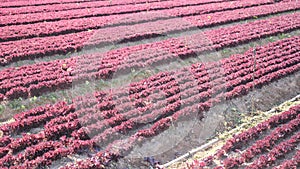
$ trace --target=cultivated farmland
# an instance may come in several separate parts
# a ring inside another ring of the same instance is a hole
[[[300,2],[295,0],[87,0],[0,0],[0,168],[82,168],[188,168],[300,168],[300,137],[299,133],[300,107],[299,97],[300,91]],[[284,102],[284,108],[276,106]]]

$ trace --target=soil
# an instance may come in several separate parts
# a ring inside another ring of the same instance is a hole
[[[240,115],[243,114],[247,115],[248,114],[255,111],[266,111],[279,104],[300,94],[300,72],[297,73],[281,79],[261,88],[256,89],[247,95],[228,101],[227,101],[212,108],[207,112],[205,112],[205,117],[200,121],[196,119],[192,119],[189,121],[176,122],[174,126],[155,137],[144,142],[142,146],[134,148],[129,155],[115,163],[111,164],[110,168],[122,169],[125,168],[134,168],[144,169],[151,167],[150,164],[144,161],[144,157],[152,156],[162,164],[172,160],[177,156],[186,153],[192,149],[199,146],[205,142],[206,140],[215,136],[217,132],[222,132],[229,127],[233,127],[239,124]],[[223,125],[226,120],[227,126]]]

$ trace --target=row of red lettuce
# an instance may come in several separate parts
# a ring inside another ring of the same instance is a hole
[[[252,23],[213,30],[193,35],[183,38],[173,38],[168,40],[152,43],[118,49],[101,54],[85,55],[69,59],[52,61],[16,68],[3,69],[0,76],[1,82],[0,99],[14,99],[20,97],[29,97],[43,94],[41,93],[52,91],[59,89],[69,88],[72,84],[91,79],[107,79],[119,72],[126,73],[131,71],[131,69],[141,68],[166,61],[170,61],[185,57],[191,57],[205,51],[218,50],[227,47],[234,46],[240,43],[245,43],[258,38],[291,30],[297,28],[300,24],[296,23],[297,14],[291,14],[286,16],[273,18],[263,21],[257,21]],[[298,50],[296,42],[291,40],[290,46],[294,52]],[[208,43],[203,37],[212,40]],[[234,30],[239,30],[239,33],[234,33]]]
[[[257,62],[259,63],[266,59],[264,66],[258,66],[254,74],[255,80],[247,76],[253,72],[248,63],[253,61],[246,55],[242,55],[238,58],[225,59],[219,63],[201,64],[192,65],[191,72],[195,77],[184,76],[185,69],[176,73],[162,73],[149,79],[144,80],[139,83],[133,83],[129,88],[118,90],[117,94],[122,98],[126,98],[129,90],[129,101],[133,98],[137,98],[137,102],[132,103],[133,107],[127,111],[121,112],[113,111],[115,107],[113,97],[114,93],[97,92],[95,100],[90,103],[91,98],[79,98],[77,102],[79,106],[73,104],[69,105],[63,102],[38,108],[33,109],[15,116],[16,121],[0,127],[4,135],[1,139],[1,164],[8,167],[14,164],[20,165],[24,167],[42,165],[46,164],[50,165],[52,161],[74,153],[78,153],[79,150],[87,148],[95,149],[100,142],[107,146],[98,153],[100,164],[123,155],[123,153],[129,151],[133,146],[149,137],[153,137],[169,127],[175,121],[181,118],[186,118],[198,114],[203,118],[203,111],[207,110],[214,105],[225,99],[229,99],[246,94],[255,86],[262,86],[272,81],[299,70],[299,53],[287,54],[284,49],[280,54],[267,56],[263,53],[257,56]],[[53,140],[62,140],[64,147],[53,150],[51,149],[35,159],[24,159],[21,153],[16,156],[8,152],[12,152],[16,153],[25,148],[36,144],[35,149],[27,148],[31,151],[35,150],[39,152],[42,148],[37,145],[50,146],[44,143]],[[162,99],[158,99],[157,103],[164,104],[157,109],[152,109],[151,105],[141,104],[140,99],[144,99],[152,96],[153,89],[158,89],[164,92],[166,102]],[[121,143],[120,136],[122,133],[126,133],[132,129],[138,129],[141,125],[154,122],[150,128],[139,130],[128,138],[128,144],[124,145],[122,149],[116,152],[112,151],[113,145]],[[21,133],[40,126],[43,125],[45,129],[36,134],[26,134],[19,138],[12,138],[11,134]],[[91,157],[92,158],[77,164],[81,167],[86,167],[92,164],[97,158]],[[223,69],[229,69],[224,77],[220,73],[221,69],[218,65],[228,63]],[[144,86],[145,82],[149,83],[150,88],[148,89]],[[189,84],[192,80],[196,81],[196,85]],[[235,84],[229,90],[226,88],[231,84]],[[107,113],[101,114],[101,112],[110,111],[110,109],[112,114]],[[276,50],[274,46],[268,44],[268,47],[272,48]],[[146,108],[144,109],[137,109],[141,112],[135,112],[136,108]],[[92,125],[99,122],[103,125]],[[86,113],[89,108],[91,108],[90,113]],[[236,78],[227,78],[231,75]],[[135,113],[141,114],[144,110],[145,114],[141,115]],[[94,120],[87,117],[98,118]],[[78,108],[88,106],[84,109]],[[236,61],[242,64],[235,64]],[[108,124],[106,128],[102,126]],[[171,88],[166,87],[170,84]],[[109,102],[107,105],[103,102]],[[81,130],[82,127],[87,130]],[[127,117],[120,120],[123,117]]]

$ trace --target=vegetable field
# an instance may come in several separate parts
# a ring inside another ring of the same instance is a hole
[[[300,94],[300,2],[294,0],[89,0],[0,0],[0,168],[79,168],[168,168],[164,164],[232,128],[237,128],[243,124],[243,119],[256,118],[257,112],[269,110],[279,104]],[[225,144],[212,155],[201,157],[183,168],[300,168],[300,148],[299,121],[300,104],[295,104],[287,110],[269,117],[265,120],[238,134],[232,133],[232,138],[223,140]]]
[[[299,167],[299,149],[297,148],[299,145],[299,100],[295,106],[290,107],[288,110],[281,112],[265,120],[246,130],[234,135],[223,144],[215,153],[204,158],[200,161],[195,159],[192,163],[186,164],[187,168],[202,168],[206,167],[213,168],[260,168],[274,166],[273,168],[281,169],[288,168],[295,168]]]

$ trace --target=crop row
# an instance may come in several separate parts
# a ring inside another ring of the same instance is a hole
[[[164,129],[170,125],[170,120],[169,118],[158,121],[154,125],[154,126],[149,129],[138,131],[135,135],[131,137],[132,144],[128,144],[123,148],[128,148],[133,146],[134,144],[133,140],[137,141],[137,137],[149,137],[157,134],[160,130]],[[40,165],[51,164],[51,160],[52,161],[58,158],[56,156],[54,159],[50,158],[46,158],[46,162],[45,163],[44,155],[47,156],[47,154],[42,155],[44,156],[33,161],[30,161],[29,164],[24,163],[26,164],[24,165],[35,166]],[[93,147],[93,145],[98,143],[100,142],[93,142],[89,141],[85,141],[77,143],[77,147],[80,146],[86,146]],[[59,158],[60,158],[67,155],[71,153],[73,148],[72,147],[67,149],[65,147],[64,152],[68,152],[67,153],[63,153]],[[118,154],[109,154],[109,157],[107,156],[104,157],[107,158],[111,159],[115,157],[118,157]],[[65,125],[69,127],[67,128],[61,128],[64,130],[73,130],[71,125]],[[56,150],[52,150],[56,152],[56,153],[51,152],[51,154],[59,154],[62,149],[58,149]],[[118,130],[124,130],[128,129],[128,126],[124,125],[120,125],[123,126]],[[113,144],[108,146],[108,150],[109,148],[109,147],[116,144],[116,140],[112,143]],[[90,166],[90,163],[83,162],[82,165],[86,165],[89,164]],[[193,106],[192,107],[196,109],[198,108],[194,106]],[[69,133],[69,131],[65,131],[65,133]],[[7,157],[3,158],[7,161]],[[181,111],[186,113],[186,110]],[[139,138],[139,142],[141,139],[143,138]],[[54,128],[58,126],[53,126]],[[44,159],[44,160],[41,160],[41,158]],[[19,145],[21,144],[17,144],[15,145]],[[94,160],[90,161],[93,162],[93,161]],[[10,156],[9,154],[8,157]],[[7,163],[2,163],[5,164]]]
[[[296,10],[300,9],[298,7],[299,3],[291,1],[287,1],[289,2],[282,3],[278,3],[247,8],[233,10],[221,12],[217,12],[212,14],[206,14],[200,15],[193,17],[192,16],[185,18],[188,20],[194,23],[194,24],[202,27],[216,25],[224,23],[228,23],[239,20],[255,18],[277,13],[284,12],[292,10]]]
[[[133,68],[139,68],[162,62],[180,58],[181,57],[189,57],[204,51],[209,51],[222,48],[228,46],[233,46],[239,43],[243,43],[253,39],[290,30],[298,27],[295,22],[300,15],[293,14],[282,17],[278,17],[271,19],[259,21],[237,26],[204,32],[200,34],[193,35],[183,38],[175,38],[150,44],[140,45],[116,50],[101,54],[79,56],[79,57],[42,63],[17,68],[11,68],[3,70],[0,75],[1,83],[0,98],[14,99],[20,97],[29,97],[37,95],[41,93],[60,89],[69,88],[74,83],[78,83],[90,79],[105,79],[110,78],[114,73],[123,72],[127,72]],[[291,47],[294,51],[298,51],[298,46],[291,42]],[[205,42],[205,38],[211,40],[211,42]],[[239,33],[233,32],[238,30]],[[298,41],[297,38],[293,40]]]
[[[182,113],[174,114],[174,117],[179,117],[177,116],[181,114],[186,115],[183,113],[189,112],[193,112],[193,109],[182,109],[184,110],[180,112]],[[144,134],[147,136],[151,136],[156,133],[156,131],[146,130]],[[267,76],[271,79],[265,78],[261,81],[258,81],[257,85],[259,85],[259,83],[267,81],[272,79],[272,76]],[[103,138],[106,138],[105,133],[104,136],[103,134],[101,139],[101,136],[101,135],[95,138],[102,140],[100,141],[104,141]],[[202,106],[198,107],[199,108],[201,108],[201,107],[205,109],[206,106],[210,107],[208,106],[212,105],[208,103],[208,105],[204,104],[199,104]],[[156,124],[156,125],[164,128],[165,124],[164,123],[160,123],[161,121],[157,123]],[[241,93],[239,94],[244,93],[244,95],[246,91],[241,90],[237,90],[234,92]],[[236,94],[230,93],[227,95],[226,96],[228,97],[237,96]],[[168,121],[168,119],[170,123],[170,120],[169,118],[166,118],[162,121]],[[119,128],[115,128],[116,130],[121,131],[123,130]],[[277,73],[276,71],[275,76],[279,77]],[[251,84],[250,86],[246,86],[249,87],[248,90],[251,89]],[[125,128],[126,129],[127,125],[123,125],[125,126],[123,129]],[[197,107],[193,106],[196,110],[197,108]],[[86,162],[81,163],[84,164],[86,164]],[[171,124],[169,123],[168,123],[169,126]],[[214,101],[218,102],[217,100]],[[291,71],[293,69],[292,67]],[[132,125],[129,126],[132,127]],[[91,164],[89,163],[88,163],[89,165]],[[172,118],[175,119],[177,118]],[[282,73],[281,75],[283,75]],[[127,122],[126,124],[128,124]],[[200,110],[201,112],[201,109]]]
[[[193,65],[189,70],[196,80],[195,86],[186,85],[193,79],[188,76],[184,76],[186,69],[183,69],[181,73],[177,73],[178,81],[169,88],[164,88],[168,82],[172,82],[176,73],[163,73],[137,83],[133,83],[130,87],[125,90],[124,98],[128,92],[135,98],[143,97],[148,98],[146,93],[153,92],[155,88],[160,90],[161,86],[167,100],[173,96],[181,99],[165,103],[167,105],[135,118],[132,118],[102,132],[98,135],[96,134],[91,140],[85,141],[77,141],[76,136],[74,141],[65,144],[70,145],[65,148],[60,148],[53,150],[49,149],[49,151],[34,160],[21,160],[27,166],[49,165],[54,160],[75,152],[82,147],[88,146],[93,147],[101,141],[107,142],[110,139],[116,140],[108,145],[107,151],[118,141],[119,132],[126,132],[140,123],[144,123],[155,122],[151,128],[138,131],[138,132],[129,138],[129,143],[122,147],[127,151],[138,141],[140,141],[147,137],[152,137],[170,126],[172,121],[176,121],[180,117],[184,117],[188,115],[187,113],[200,113],[222,100],[222,96],[228,99],[245,94],[252,89],[253,85],[262,85],[292,72],[299,70],[299,55],[294,57],[282,50],[282,56],[278,53],[273,59],[266,57],[267,52],[258,56],[258,63],[263,63],[264,59],[269,60],[265,66],[259,66],[255,74],[255,79],[254,83],[246,74],[250,74],[252,69],[248,63],[252,61],[249,57],[249,52],[245,56],[239,55],[226,59],[219,63],[209,64]],[[1,141],[3,147],[7,147],[15,153],[26,147],[37,144],[39,145],[43,140],[48,140],[57,139],[66,134],[69,138],[71,133],[77,130],[81,127],[80,121],[69,119],[58,124],[52,124],[50,125],[29,120],[41,118],[40,122],[45,118],[41,112],[43,109],[33,109],[37,112],[29,111],[16,116],[16,122],[0,127],[5,135]],[[49,112],[45,112],[50,115],[49,122],[54,115],[56,119],[64,116],[79,110],[74,110],[75,105],[67,105],[62,103],[56,108],[55,104],[51,109],[48,105]],[[25,135],[21,138],[15,139],[7,139],[11,132],[22,132],[41,124],[45,124],[45,130],[37,134]],[[0,161],[2,165],[7,166],[14,164],[18,164],[15,157],[7,152],[4,152]],[[106,99],[104,92],[95,94],[99,102],[97,104],[100,109],[106,107],[105,110],[112,109],[102,103],[113,99],[108,96]],[[230,70],[224,71],[227,74],[224,78],[220,77],[220,68],[216,68],[217,64],[229,64],[223,67]],[[113,159],[121,154],[107,154],[101,158],[108,159]],[[240,76],[242,79],[237,78],[237,80],[233,79],[229,80],[225,83],[221,83],[231,74],[235,77]],[[200,90],[205,83],[209,84],[210,89],[204,89]],[[239,81],[240,85],[226,89],[231,84],[239,84],[234,81]],[[276,46],[269,46],[263,49],[276,50]],[[186,105],[181,109],[173,109],[177,106]],[[80,138],[84,138],[85,133],[78,133]],[[145,82],[148,82],[150,91],[147,91]],[[193,97],[190,92],[193,87],[195,92]],[[237,90],[240,86],[244,86],[244,90]],[[36,152],[43,149],[36,146]],[[243,60],[241,64],[234,62]],[[84,115],[85,111],[82,111],[83,117],[90,114]],[[173,89],[174,93],[167,93]],[[175,95],[179,92],[181,97]],[[98,110],[93,112],[101,114]],[[123,97],[117,91],[119,97]],[[90,163],[82,163],[83,166]],[[112,118],[105,117],[107,120]],[[178,76],[183,77],[180,80]],[[163,114],[168,116],[164,118]],[[178,90],[178,83],[179,85],[180,90]],[[62,150],[63,154],[59,155]],[[164,82],[163,78],[167,78]],[[213,94],[217,94],[215,98]],[[45,143],[41,145],[49,145]],[[147,105],[141,106],[146,107]]]
[[[263,168],[269,166],[270,166],[278,159],[285,156],[286,154],[290,152],[296,148],[300,141],[300,132],[298,132],[286,141],[282,142],[278,145],[277,145],[269,152],[265,155],[263,155],[261,156],[250,165],[246,167],[246,169],[255,168]],[[299,125],[298,128],[299,130]]]
[[[32,119],[28,117],[32,115],[40,115],[44,116],[44,114],[43,114],[45,110],[44,108],[35,108],[37,109],[33,109],[33,111],[26,112],[26,114],[22,114],[22,115],[15,116],[16,119]],[[142,96],[145,96],[144,92],[142,92],[140,88],[136,89],[137,88],[136,87],[140,87],[136,85],[134,89],[133,87],[131,87],[129,92],[132,94],[137,92],[141,92]],[[291,44],[289,43],[288,43],[284,45],[279,45],[281,46],[280,50],[289,50],[283,47],[288,46]],[[230,72],[234,72],[234,69],[231,67],[234,65],[230,64],[232,65],[228,65],[226,69],[229,69],[230,71]],[[264,55],[260,55],[256,57],[259,59],[263,56],[265,62],[266,61],[268,60],[266,56]],[[168,81],[162,82],[164,81],[156,81],[158,80],[154,78],[155,82],[159,84],[163,84],[167,82]],[[239,65],[242,63],[234,59]],[[154,86],[148,86],[146,87],[151,89]],[[102,110],[106,110],[106,109],[99,107],[97,107],[101,109]],[[226,74],[230,74],[228,70],[227,72],[226,70]],[[232,77],[236,77],[234,76],[233,75],[230,79],[229,77],[228,80],[232,79]],[[202,89],[202,91],[208,88],[206,87]],[[248,63],[248,69],[251,64]],[[273,54],[268,52],[267,55]],[[8,130],[13,131],[13,129],[11,128]],[[104,107],[108,107],[108,105],[104,105]],[[258,53],[262,51],[260,50],[258,50]],[[161,77],[167,76],[164,74],[161,75],[165,75]],[[170,86],[172,86],[169,84],[165,84]],[[183,76],[179,74],[178,76]],[[203,83],[204,81],[202,80],[201,82]],[[272,59],[272,57],[268,58],[271,59]],[[192,78],[190,81],[193,80]],[[232,60],[232,59],[233,58],[229,59]],[[258,63],[260,63],[259,60]],[[243,67],[244,69],[246,68],[244,67]],[[144,88],[146,88],[145,85]],[[273,52],[275,51],[274,49]],[[289,51],[292,52],[294,51]],[[180,78],[175,78],[178,79]],[[101,101],[103,101],[102,99]],[[275,45],[276,47],[276,44]],[[136,96],[135,97],[136,99]],[[123,100],[122,101],[123,103]]]
[[[60,53],[64,54],[68,52],[81,49],[90,45],[99,45],[101,41],[97,42],[97,36],[103,33],[96,31],[89,31],[85,32],[75,33],[70,34],[51,37],[37,38],[21,40],[13,42],[7,42],[1,43],[2,47],[0,50],[1,55],[0,62],[2,64],[7,64],[13,61],[26,59],[30,58],[41,57],[48,55],[58,54]],[[149,35],[151,35],[151,32],[149,33],[143,31],[142,35],[136,34],[132,34],[126,37],[132,39]],[[152,35],[158,34],[166,32],[162,29],[156,31],[152,30]],[[108,42],[110,39],[102,39],[102,44],[103,43]],[[136,30],[136,26],[132,26],[132,30]],[[172,29],[172,24],[167,26]],[[129,27],[124,30],[127,30],[131,27]],[[111,36],[111,33],[107,34]],[[122,38],[118,40],[123,40]],[[150,27],[153,29],[153,26]],[[125,32],[124,31],[119,32]]]
[[[38,6],[33,6],[35,7],[29,6],[22,6],[18,8],[6,8],[5,10],[1,11],[0,12],[0,16],[11,15],[15,15],[32,13],[53,12],[71,10],[88,8],[92,10],[95,8],[111,6],[125,5],[138,4],[146,4],[151,5],[151,3],[156,2],[169,1],[167,0],[144,0],[132,1],[126,0],[123,0],[119,1],[110,1],[112,2],[106,1],[95,1],[81,2],[78,6],[77,3],[72,3],[74,4],[69,3],[57,4]],[[214,3],[226,1],[229,1],[227,0],[205,0],[200,2],[202,3],[200,4]]]
[[[48,164],[50,160],[55,160],[55,158],[50,158],[48,154],[46,154],[42,156],[35,160],[33,160],[29,163],[31,164],[30,166],[32,167],[38,165],[36,164],[44,165]],[[297,107],[292,108],[297,111],[286,112],[282,115],[279,115],[278,117],[285,120],[287,122],[286,120],[291,120],[294,116],[295,118],[295,113],[299,114],[299,109],[297,109]],[[112,159],[113,155],[112,157],[107,157],[113,154],[106,153],[101,155],[102,159],[102,161],[98,161],[90,160],[93,162],[97,162],[92,165],[89,167],[96,165],[97,163],[99,166],[103,166],[103,163],[100,163],[105,161],[102,158],[105,158],[103,157],[109,158],[105,160],[107,160]],[[58,154],[63,150],[65,150],[62,152],[67,152],[66,149],[57,149],[57,150],[50,151],[49,153],[53,154],[55,151],[56,153],[54,154]],[[81,145],[85,147],[88,147],[93,144],[90,143],[89,145],[85,144],[83,144],[83,142],[78,141],[80,142],[75,142],[78,144],[76,145]],[[81,167],[81,165],[85,165],[87,163],[79,163]],[[42,143],[42,145],[48,145],[48,143]],[[61,156],[65,156],[69,153],[65,153]],[[35,147],[41,147],[41,145],[36,145],[38,146],[33,146]],[[25,164],[29,165],[28,162],[30,161],[26,161],[27,163]],[[132,136],[131,141],[133,141],[134,136],[133,138]],[[289,119],[285,118],[288,116],[289,116]],[[117,142],[113,142],[114,145]],[[292,163],[295,165],[295,162]],[[42,148],[38,148],[40,149]],[[297,157],[296,155],[295,157]],[[46,157],[48,158],[45,158]]]
[[[300,112],[297,108],[298,107],[293,107],[288,110],[290,111],[286,111],[278,115],[273,116],[269,119],[237,135],[234,135],[232,139],[227,140],[225,145],[221,148],[221,152],[220,150],[217,155],[219,158],[230,151],[234,151],[244,145],[250,141],[255,139],[259,137],[262,133],[270,129],[272,129],[279,125],[283,124],[295,118]]]
[[[269,119],[241,133],[226,141],[225,145],[214,154],[194,163],[188,165],[191,167],[213,167],[213,160],[220,160],[221,165],[213,168],[237,168],[241,167],[250,168],[257,168],[270,167],[278,159],[279,159],[291,151],[295,149],[300,140],[300,136],[298,131],[300,126],[300,105],[296,105],[278,115],[273,116]],[[295,155],[291,159],[283,161],[277,168],[293,168],[299,165],[299,151],[296,151]],[[238,155],[231,155],[231,152],[238,152]],[[266,155],[265,152],[269,152]],[[251,159],[255,159],[252,162]]]
[[[195,114],[202,111],[202,109],[207,109],[211,106],[219,102],[218,98],[212,98],[206,103],[201,103],[198,105],[194,105],[190,107],[183,109],[182,109],[177,112],[173,114],[171,118],[169,117],[163,118],[160,120],[156,122],[148,129],[141,130],[137,132],[126,140],[127,142],[122,144],[122,140],[116,140],[112,142],[112,143],[108,145],[106,150],[101,152],[97,153],[96,157],[95,157],[82,161],[76,163],[65,168],[91,168],[95,166],[95,164],[106,164],[101,161],[109,161],[118,157],[123,156],[125,152],[129,151],[132,147],[148,137],[152,137],[158,134],[162,131],[168,128],[175,121],[180,117],[185,117],[189,115],[189,113]],[[107,139],[105,135],[101,134],[102,135],[95,136],[96,142],[96,143],[100,143],[97,141],[104,141]],[[126,130],[126,126],[122,128],[115,127],[114,129],[118,131],[121,131]],[[116,151],[114,147],[116,145],[123,147]],[[234,96],[240,95],[244,92],[239,92],[240,93]],[[111,133],[109,134],[113,134],[115,133]]]
[[[276,167],[276,169],[284,169],[297,168],[300,164],[300,150],[297,150],[297,152],[295,154],[292,158],[292,159],[285,160],[282,164],[281,162],[281,165]]]
[[[2,64],[6,64],[16,60],[31,58],[54,54],[59,53],[65,53],[76,50],[81,49],[90,45],[95,45],[101,43],[110,43],[114,41],[111,41],[117,39],[104,39],[97,39],[98,33],[88,32],[80,32],[82,33],[71,34],[58,36],[54,37],[38,38],[23,40],[12,42],[8,42],[2,43],[3,47],[1,51],[2,59]],[[291,16],[297,21],[298,14],[293,14],[280,17],[270,19],[271,23],[266,21],[268,20],[252,22],[252,28],[258,24],[262,25],[261,27],[266,25],[275,27],[280,26],[276,24],[277,20],[281,20],[281,22],[288,21]],[[145,33],[146,34],[132,34],[127,36],[123,38],[132,39],[155,34],[163,33],[164,31],[163,29],[162,31]],[[204,34],[201,35],[208,40],[206,43],[210,43],[209,41],[213,41],[213,39],[209,39],[209,33],[219,34],[221,33],[219,29],[212,31],[208,31]],[[225,29],[220,29],[229,31],[233,29],[241,29],[250,26],[250,23],[237,26],[230,27]],[[297,29],[297,22],[292,23]],[[252,35],[253,37],[258,36],[256,35]],[[249,34],[253,32],[248,31]],[[38,44],[45,44],[43,45],[36,45]],[[130,32],[129,30],[124,32]],[[200,36],[201,33],[197,34]],[[290,27],[292,25],[288,24]],[[183,39],[182,37],[178,39]],[[202,46],[206,46],[205,44]],[[125,39],[118,39],[123,40]],[[294,27],[291,28],[294,29]]]
[[[144,0],[134,1],[136,2],[126,0],[122,0],[120,1],[110,1],[112,2],[106,1],[86,1],[88,2],[81,1],[80,5],[79,6],[77,2],[74,3],[70,2],[72,3],[45,4],[36,6],[32,6],[35,4],[27,4],[23,6],[21,6],[17,8],[13,7],[14,8],[7,8],[4,10],[0,11],[0,16],[11,15],[27,14],[32,13],[51,12],[64,11],[68,10],[81,9],[88,8],[92,10],[94,10],[90,8],[106,7],[111,6],[138,4],[148,3],[150,4],[153,2],[158,2],[158,0],[152,0],[146,1],[148,0]],[[164,1],[168,1],[166,0],[161,0]],[[29,2],[33,2],[33,1],[29,1]],[[35,1],[35,2],[39,2],[37,1]]]
[[[176,120],[181,113],[186,113],[189,108],[193,107],[198,104],[203,106],[203,110],[201,106],[197,109],[201,112],[206,109],[217,103],[225,97],[225,95],[219,94],[225,87],[218,84],[218,86],[214,86],[210,89],[208,91],[202,92],[198,94],[192,95],[188,98],[183,100],[184,99],[179,99],[181,94],[184,95],[189,95],[191,89],[188,91],[181,92],[173,97],[171,103],[167,103],[163,104],[159,107],[155,107],[155,109],[150,109],[153,107],[144,106],[145,109],[152,113],[150,114],[146,114],[139,117],[137,113],[141,114],[141,112],[136,112],[132,111],[121,115],[121,117],[125,117],[125,119],[118,119],[120,116],[113,117],[117,122],[122,121],[120,125],[115,125],[119,123],[111,123],[107,126],[103,126],[103,122],[100,122],[94,125],[95,124],[85,126],[86,129],[84,133],[80,133],[81,139],[86,139],[86,137],[81,137],[84,136],[92,137],[96,142],[101,144],[109,142],[116,137],[119,137],[120,133],[125,133],[132,128],[136,128],[141,125],[154,121],[160,117],[167,117],[175,113],[172,119]],[[225,94],[232,94],[227,96],[227,97],[236,95],[235,94],[239,95],[245,91],[237,92],[233,90],[235,92],[229,92]],[[116,127],[106,129],[110,126],[114,126]],[[77,122],[75,121],[70,124]],[[233,88],[238,88],[237,86]],[[55,128],[56,126],[51,126]],[[216,98],[213,96],[216,95]],[[195,111],[191,111],[195,113]],[[77,135],[78,133],[75,131]],[[74,136],[76,139],[76,135]],[[102,134],[95,134],[100,133]]]
[[[153,91],[152,86],[147,86],[151,89],[143,90],[146,86],[139,86],[134,88],[130,88],[129,93],[133,93],[133,91],[140,91],[130,96],[135,98],[134,103],[130,102],[130,99],[126,100],[126,95],[123,97],[118,97],[118,102],[120,99],[120,103],[115,103],[116,106],[109,106],[109,108],[98,105],[97,108],[99,108],[103,111],[109,111],[113,108],[115,109],[111,110],[119,113],[114,113],[110,120],[104,121],[99,121],[99,123],[90,125],[94,120],[106,118],[101,114],[88,114],[82,118],[79,118],[80,123],[84,125],[88,128],[87,135],[91,135],[96,132],[91,130],[94,128],[102,129],[110,125],[114,125],[127,119],[131,119],[141,115],[141,112],[154,112],[164,107],[168,104],[172,103],[172,105],[178,108],[181,108],[192,103],[193,100],[199,100],[204,101],[208,99],[213,93],[222,92],[225,88],[218,89],[214,89],[210,90],[211,83],[214,84],[218,84],[224,81],[233,85],[225,89],[229,92],[235,87],[241,84],[246,82],[244,76],[244,81],[238,78],[236,79],[230,77],[237,77],[243,75],[252,69],[250,62],[238,66],[238,67],[235,73],[231,68],[232,73],[223,79],[222,76],[211,82],[209,82],[207,77],[214,79],[216,75],[214,76],[203,71],[203,72],[195,74],[190,78],[184,77],[180,78],[181,75],[171,75],[174,79],[160,83],[162,88],[158,88],[165,93],[164,95],[157,93],[153,94],[149,99],[148,95]],[[266,66],[270,64],[274,63],[274,61],[279,62],[284,62],[283,57],[279,60],[272,60],[272,57],[265,57]],[[73,114],[69,117],[63,118],[64,121],[72,121],[74,118]],[[200,84],[193,82],[193,77],[202,83]],[[168,90],[164,89],[165,85],[171,88]],[[124,110],[125,109],[126,113],[120,114],[120,111]],[[144,123],[143,120],[135,120],[140,123]],[[208,71],[219,71],[221,70],[215,69],[214,69]],[[146,100],[151,100],[152,102],[147,104]],[[161,96],[157,100],[157,96]],[[249,76],[247,76],[247,77],[249,81]],[[234,79],[237,82],[233,82]],[[53,127],[53,124],[49,125]],[[79,129],[78,132],[82,132]],[[147,84],[150,85],[149,81]]]
[[[35,109],[28,111],[31,112],[31,113],[35,112],[36,113],[29,115],[27,111],[26,115],[23,113],[21,114],[27,118],[22,119],[17,122],[9,123],[11,124],[7,126],[5,125],[1,126],[3,132],[5,133],[9,133],[18,131],[21,132],[25,130],[28,128],[36,127],[49,121],[52,119],[62,115],[66,115],[71,112],[74,111],[74,107],[68,105],[64,102],[59,102],[53,106],[49,105],[41,107],[40,106],[40,109],[33,108]],[[43,109],[42,114],[41,114],[40,110]]]
[[[270,0],[233,1],[229,2],[223,2],[215,4],[204,4],[196,0],[190,0],[188,4],[184,1],[173,1],[155,2],[150,5],[145,4],[127,5],[107,7],[95,8],[91,10],[87,8],[68,11],[51,12],[41,13],[25,14],[6,16],[0,16],[0,26],[12,25],[33,23],[49,21],[65,20],[77,18],[82,18],[96,16],[100,16],[116,14],[121,14],[141,12],[146,11],[161,10],[165,9],[174,8],[173,10],[167,11],[159,14],[169,17],[174,16],[191,15],[191,13],[195,13],[198,11],[203,11],[203,9],[215,9],[215,11],[222,11],[230,5],[235,5],[231,9],[241,8],[245,6],[254,6],[274,3]],[[176,7],[186,7],[181,9]]]
[[[199,28],[216,25],[222,23],[229,23],[235,21],[256,17],[282,12],[299,9],[300,4],[295,2],[290,2],[286,3],[279,3],[249,8],[238,9],[230,11],[225,11],[203,15],[197,15],[186,17],[176,18],[164,20],[138,24],[130,26],[125,26],[102,28],[105,27],[127,23],[131,24],[143,21],[151,20],[156,17],[152,15],[149,18],[145,17],[132,17],[123,20],[114,16],[108,16],[76,19],[65,21],[66,20],[54,22],[39,23],[27,25],[19,25],[0,27],[0,41],[6,41],[37,37],[50,36],[85,31],[89,29],[97,29],[94,36],[98,39],[100,44],[102,38],[104,42],[116,42],[128,39],[131,39],[137,35],[151,37],[151,36],[167,34],[177,31],[181,31],[197,27]],[[198,14],[205,13],[208,9],[207,8]],[[230,8],[234,8],[234,4],[227,7]],[[242,4],[236,4],[239,6]]]
[[[236,158],[233,157],[223,160],[223,165],[227,168],[232,168],[237,167],[246,162],[248,162],[256,156],[265,151],[272,148],[278,142],[282,139],[286,137],[299,129],[300,125],[300,115],[297,116],[297,117],[288,123],[279,127],[272,131],[272,132],[262,139],[257,141],[250,146],[240,154],[240,157],[236,157]]]
[[[58,5],[68,5],[72,6],[72,4],[76,3],[80,3],[80,5],[84,5],[85,3],[89,4],[91,2],[97,2],[102,0],[60,0],[42,1],[29,1],[19,0],[17,1],[7,1],[3,3],[1,3],[0,7],[2,8],[11,9],[19,7],[19,8],[26,7],[35,8],[41,6],[49,6],[47,7]],[[134,2],[129,0],[121,0],[117,2],[113,1],[110,4],[113,5],[119,5],[130,4],[134,4]],[[150,1],[142,0],[137,0],[136,3],[141,3],[157,1],[158,0],[148,0]],[[108,4],[110,3],[105,2],[107,3],[101,3],[104,4]],[[109,5],[105,5],[107,6]]]

